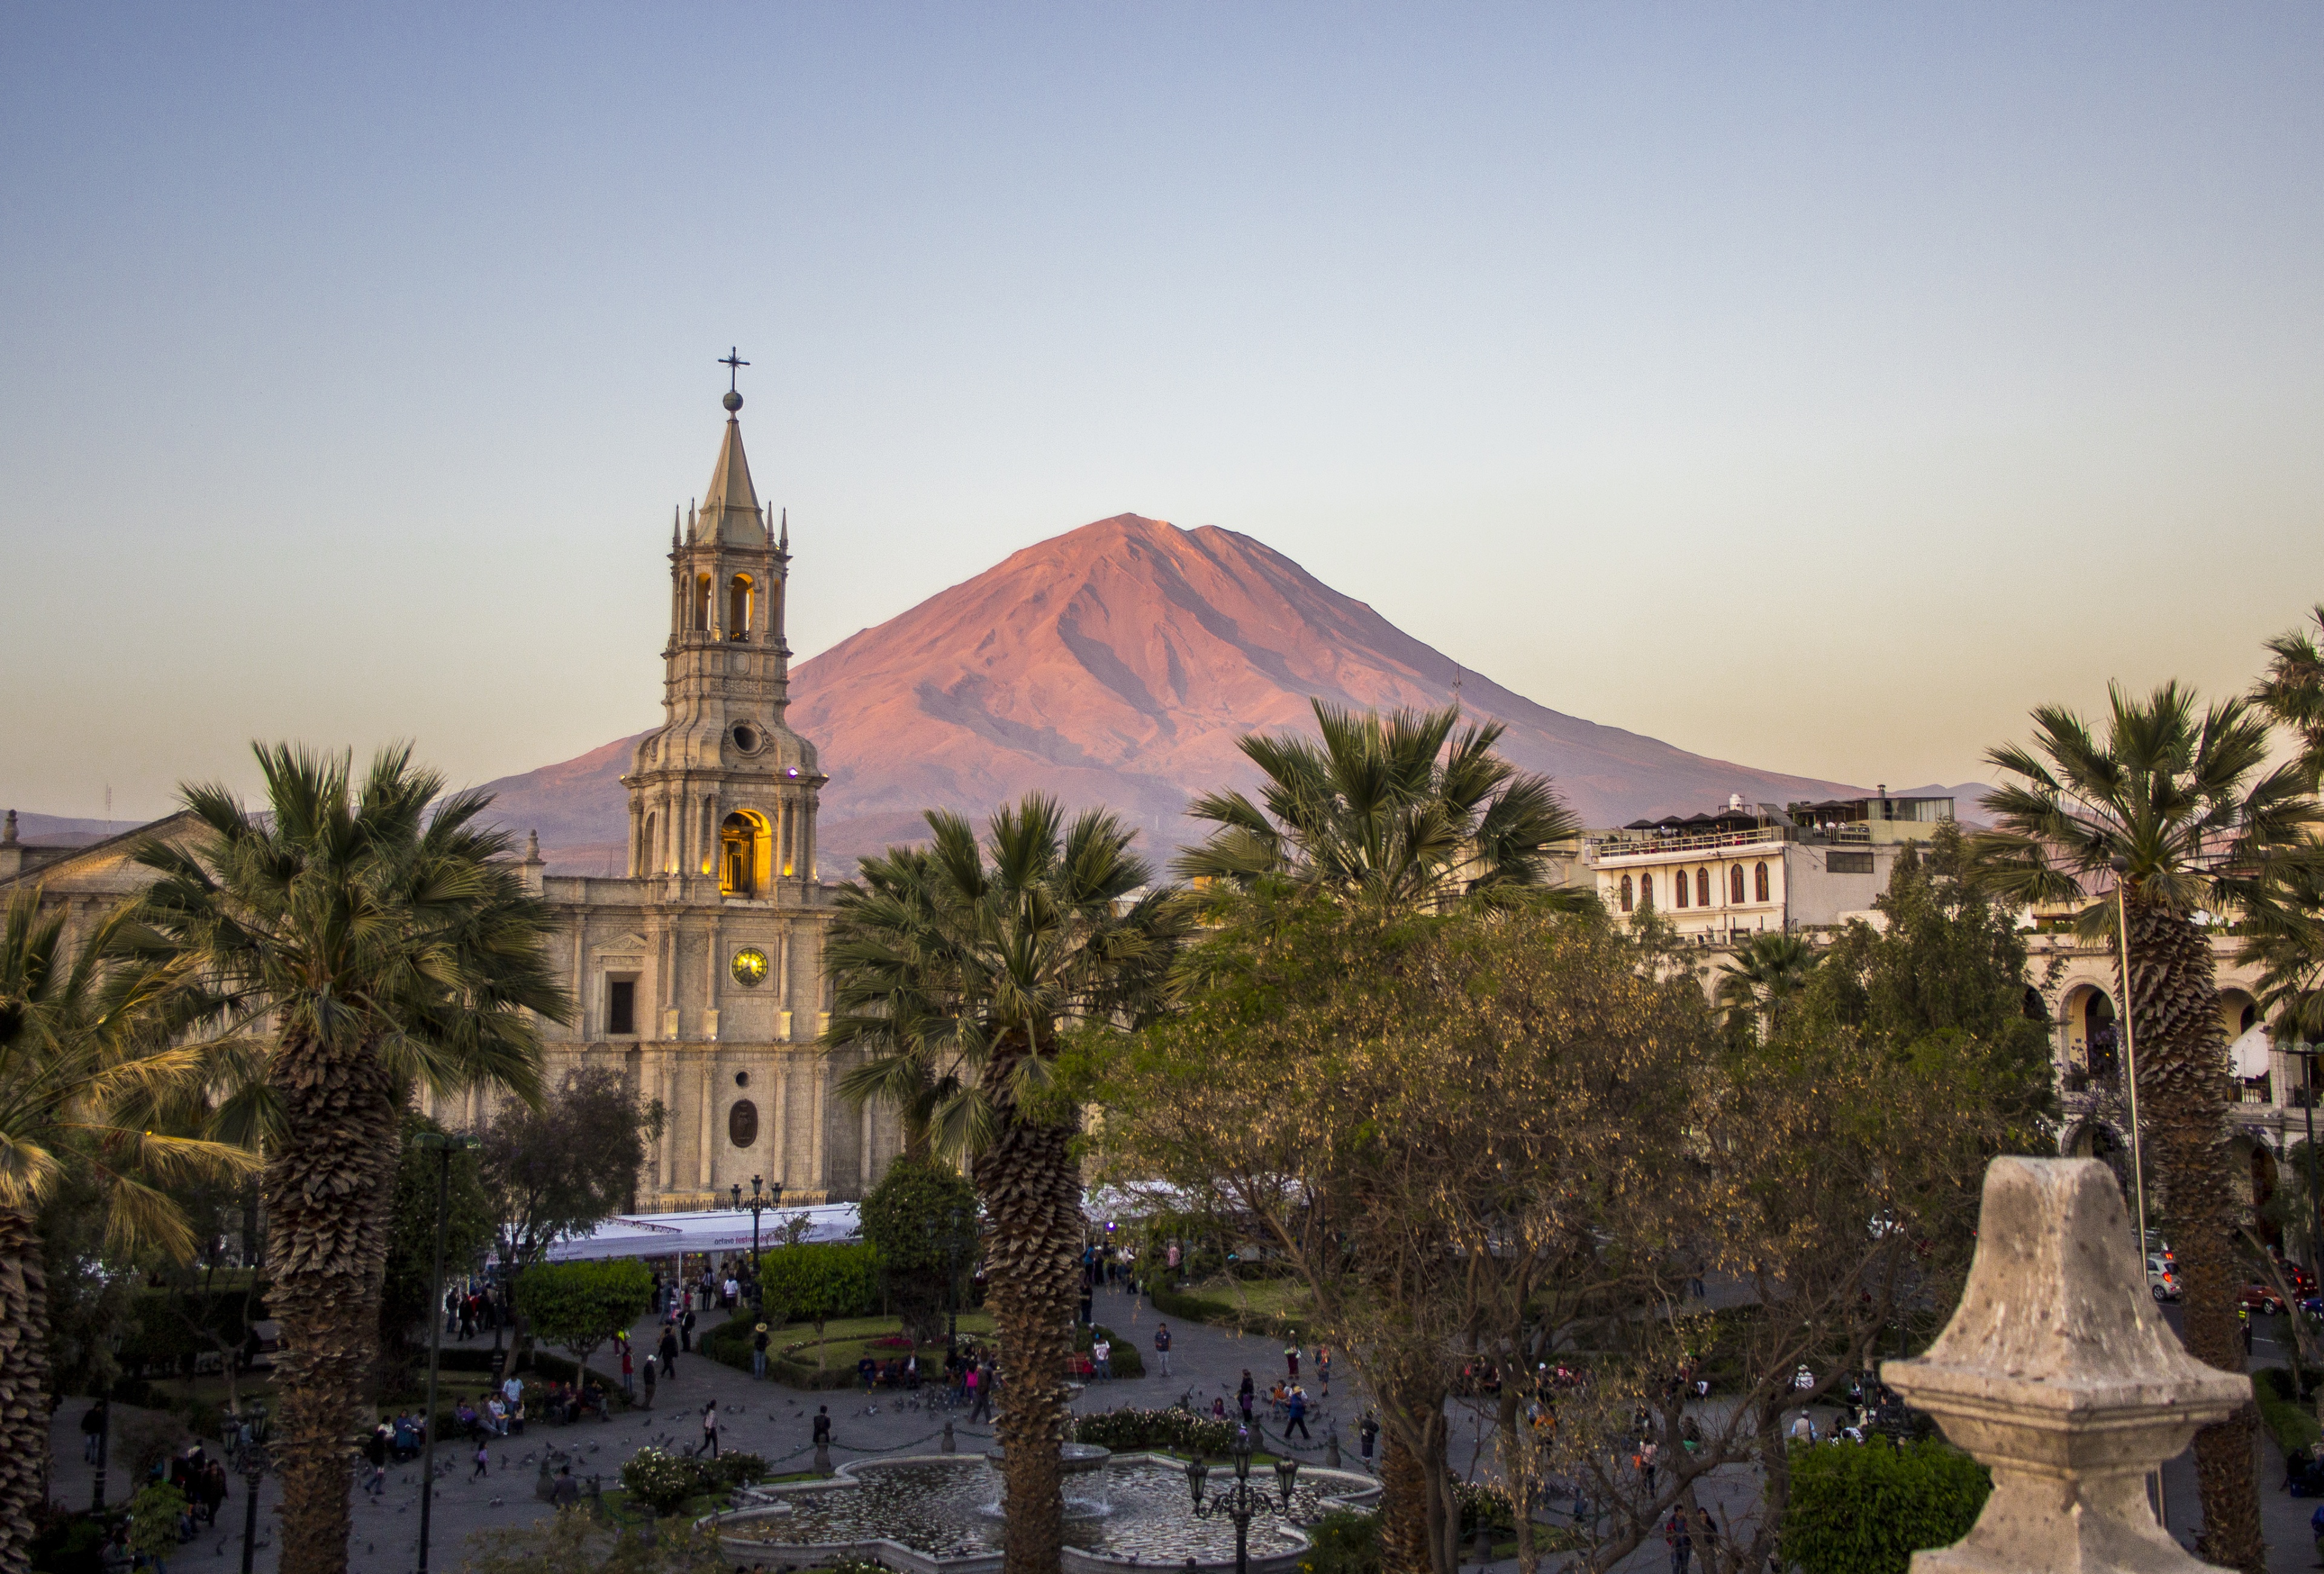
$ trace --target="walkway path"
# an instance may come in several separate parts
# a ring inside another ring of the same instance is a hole
[[[438,1450],[439,1485],[433,1510],[432,1568],[455,1570],[463,1560],[466,1537],[482,1529],[520,1526],[547,1514],[531,1495],[541,1447],[567,1449],[612,1484],[622,1459],[650,1442],[691,1447],[698,1439],[700,1408],[715,1395],[721,1404],[723,1449],[755,1451],[785,1470],[805,1468],[810,1457],[812,1419],[819,1403],[831,1408],[836,1462],[935,1449],[945,1414],[915,1408],[906,1396],[847,1391],[799,1393],[696,1355],[681,1357],[676,1375],[660,1385],[656,1410],[629,1412],[610,1421],[546,1427],[493,1445],[489,1475],[476,1479],[466,1451],[456,1446]],[[1154,1309],[1125,1294],[1100,1292],[1094,1317],[1136,1345],[1148,1363],[1147,1377],[1090,1384],[1073,1402],[1077,1413],[1130,1405],[1166,1407],[1185,1393],[1205,1412],[1215,1395],[1233,1407],[1235,1389],[1246,1367],[1261,1388],[1283,1370],[1282,1347],[1272,1340],[1201,1324],[1173,1322],[1172,1376],[1164,1378],[1153,1356]],[[350,1566],[353,1574],[410,1574],[416,1551],[420,1469],[416,1466],[391,1468],[389,1490],[376,1504],[356,1493]],[[2276,1488],[2282,1478],[2282,1456],[2265,1440],[2261,1484],[2273,1574],[2302,1574],[2317,1566],[2307,1522],[2315,1502],[2292,1499]],[[1320,1464],[1326,1433],[1336,1430],[1347,1468],[1360,1468],[1354,1436],[1362,1400],[1342,1366],[1328,1401],[1316,1391],[1312,1347],[1304,1352],[1303,1376],[1318,1406],[1309,1422],[1315,1450],[1295,1449],[1300,1458]],[[173,1570],[208,1574],[238,1569],[245,1497],[238,1477],[218,1525],[171,1560]],[[52,1425],[53,1496],[78,1505],[89,1501],[92,1472],[80,1460],[79,1405],[67,1404]],[[1480,1470],[1491,1460],[1489,1418],[1456,1401],[1453,1465],[1464,1470],[1481,1437]],[[1733,1467],[1714,1476],[1709,1495],[1721,1522],[1756,1502],[1756,1482],[1748,1467]],[[2198,1519],[2190,1459],[2181,1458],[2167,1471],[2173,1533],[2190,1536]],[[262,1489],[259,1574],[274,1571],[274,1483]],[[1620,1574],[1662,1574],[1669,1561],[1658,1540],[1624,1562]],[[954,1417],[960,1451],[985,1447],[991,1430]],[[659,1335],[649,1319],[635,1334],[642,1349]],[[118,1466],[110,1476],[114,1501],[123,1495],[124,1474]],[[1480,1574],[1506,1574],[1512,1562]],[[721,1320],[713,1312],[697,1334]],[[1265,1424],[1270,1444],[1281,1434]]]

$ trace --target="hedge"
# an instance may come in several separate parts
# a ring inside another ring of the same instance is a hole
[[[1231,1449],[1237,1424],[1174,1408],[1123,1408],[1082,1414],[1073,1421],[1073,1440],[1103,1446],[1120,1452],[1149,1449],[1222,1457]]]
[[[1949,1546],[1969,1533],[1990,1491],[1990,1474],[1966,1453],[1936,1440],[1893,1446],[1876,1440],[1864,1444],[1794,1445],[1790,1456],[1790,1500],[1779,1532],[1785,1560],[1806,1574],[1906,1574],[1914,1551]]]
[[[2298,1402],[2291,1373],[2282,1368],[2270,1366],[2255,1373],[2254,1388],[2262,1420],[2281,1448],[2288,1455],[2302,1448],[2314,1449],[2323,1432],[2312,1410]]]
[[[1287,1319],[1275,1314],[1251,1312],[1225,1301],[1175,1292],[1157,1284],[1150,1291],[1155,1310],[1164,1317],[1237,1329],[1244,1333],[1275,1337],[1287,1337],[1296,1325]]]
[[[1102,1335],[1111,1340],[1110,1364],[1115,1380],[1142,1378],[1146,1374],[1142,1354],[1134,1340],[1127,1339],[1105,1325],[1077,1328],[1075,1347],[1078,1352],[1087,1352],[1093,1347],[1095,1337]]]

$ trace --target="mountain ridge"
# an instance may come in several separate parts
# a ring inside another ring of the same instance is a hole
[[[1209,525],[1192,530],[1125,513],[1035,543],[882,623],[856,632],[793,670],[788,724],[815,743],[828,774],[818,822],[824,878],[843,878],[857,856],[921,834],[921,810],[940,805],[978,816],[1030,789],[1048,792],[1073,806],[1105,803],[1138,825],[1152,856],[1200,834],[1182,809],[1194,792],[1257,780],[1236,744],[1247,731],[1312,730],[1311,696],[1353,708],[1433,707],[1452,701],[1508,726],[1500,749],[1518,765],[1550,774],[1562,796],[1589,825],[1723,802],[1731,792],[1766,802],[1859,792],[1844,784],[1691,754],[1649,736],[1556,711],[1501,686],[1397,627],[1369,604],[1334,590],[1256,538]],[[490,783],[503,823],[539,830],[552,869],[620,874],[627,802],[618,780],[637,735]]]

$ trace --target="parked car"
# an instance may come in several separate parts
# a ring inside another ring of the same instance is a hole
[[[2284,1303],[2273,1287],[2256,1282],[2246,1283],[2243,1288],[2238,1301],[2245,1310],[2270,1315],[2280,1314],[2284,1309]]]
[[[2179,1301],[2182,1296],[2182,1287],[2174,1269],[2166,1258],[2159,1255],[2150,1255],[2147,1260],[2147,1271],[2151,1294],[2157,1302]]]

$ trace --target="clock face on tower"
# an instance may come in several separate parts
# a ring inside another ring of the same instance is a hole
[[[754,948],[747,948],[737,952],[733,959],[732,973],[737,982],[746,986],[756,986],[766,978],[769,971],[769,960],[764,952]]]

